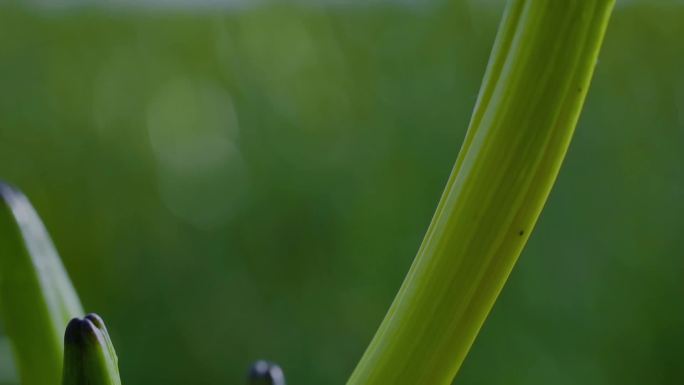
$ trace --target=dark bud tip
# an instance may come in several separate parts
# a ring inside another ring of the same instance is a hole
[[[285,385],[285,378],[282,369],[276,364],[262,360],[254,362],[249,371],[248,380],[249,385]]]
[[[68,323],[65,333],[64,340],[66,346],[72,346],[83,347],[98,342],[98,329],[91,321],[86,318],[83,319],[75,318]]]
[[[89,321],[93,324],[99,329],[101,330],[105,330],[106,328],[103,319],[98,315],[94,313],[87,314],[84,318]]]

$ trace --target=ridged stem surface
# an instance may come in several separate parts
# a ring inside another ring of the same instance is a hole
[[[414,384],[446,385],[451,383],[491,309],[531,232],[554,183],[574,130],[585,98],[614,0],[512,0],[507,4],[465,140],[429,228],[412,266],[378,331],[349,380],[347,385]]]

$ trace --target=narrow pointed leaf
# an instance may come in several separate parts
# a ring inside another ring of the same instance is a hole
[[[64,354],[63,385],[121,385],[118,367],[118,360],[106,328],[101,318],[94,314],[90,314],[82,319],[75,318],[70,321],[66,329],[64,337]]]
[[[555,180],[570,141],[588,88],[614,0],[510,0],[506,9],[465,141],[426,235],[411,268],[383,322],[350,379],[347,385],[416,384],[447,385],[451,383],[514,265],[535,224]]]
[[[53,385],[59,383],[61,376],[63,345],[62,335],[67,322],[72,318],[83,313],[82,306],[44,226],[28,199],[19,190],[0,182],[0,310],[6,327],[6,331],[11,340],[20,377],[23,385]]]

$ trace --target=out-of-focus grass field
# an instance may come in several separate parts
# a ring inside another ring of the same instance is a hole
[[[264,357],[281,363],[291,384],[343,384],[378,326],[419,245],[465,133],[503,5],[435,1],[420,5],[271,5],[223,9],[54,8],[8,3],[0,4],[0,177],[21,187],[32,200],[51,233],[87,309],[105,316],[119,354],[125,384],[241,384],[250,361]],[[458,385],[684,384],[684,89],[684,5],[618,4],[604,46],[591,90],[566,162],[538,226],[458,377]],[[0,384],[15,384],[6,340],[0,338]]]

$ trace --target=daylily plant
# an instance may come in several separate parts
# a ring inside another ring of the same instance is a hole
[[[615,0],[510,0],[504,14],[465,140],[417,256],[385,318],[349,380],[347,385],[425,384],[450,385],[532,231],[558,173],[578,119]],[[117,357],[102,319],[94,314],[86,315],[43,224],[26,197],[13,187],[0,183],[0,309],[12,344],[22,385],[55,385],[62,379],[62,385],[120,385]],[[249,384],[285,385],[282,369],[270,362],[259,361],[248,371]]]

